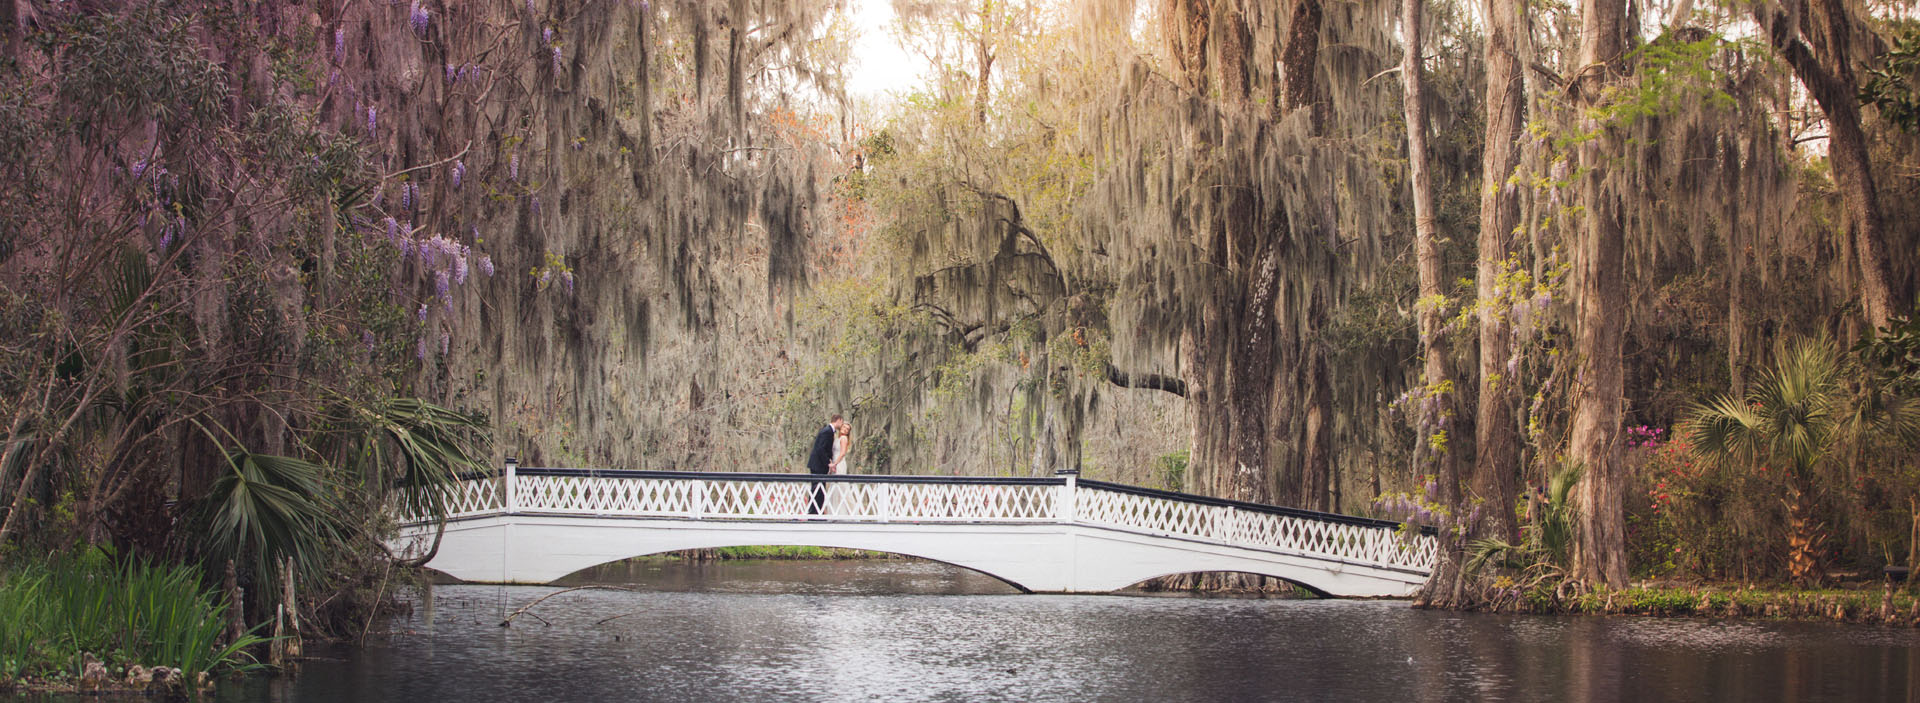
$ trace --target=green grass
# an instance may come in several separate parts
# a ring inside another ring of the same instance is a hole
[[[1776,589],[1703,586],[1693,587],[1646,587],[1600,590],[1559,601],[1550,590],[1528,593],[1528,611],[1544,613],[1617,614],[1712,617],[1761,617],[1832,620],[1920,626],[1920,606],[1911,592],[1898,588],[1888,595],[1876,587],[1862,590],[1830,589]]]
[[[37,681],[57,684],[78,677],[85,653],[101,660],[116,678],[130,665],[179,667],[190,681],[200,673],[251,669],[259,666],[244,650],[265,640],[249,634],[235,643],[221,643],[227,619],[227,604],[210,596],[192,567],[150,564],[133,560],[117,563],[97,550],[77,556],[56,558],[45,563],[16,564],[0,570],[0,685]]]

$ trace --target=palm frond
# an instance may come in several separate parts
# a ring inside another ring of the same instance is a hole
[[[445,491],[436,489],[458,481],[466,474],[487,471],[492,447],[487,432],[489,425],[484,416],[460,412],[416,398],[394,398],[367,410],[376,429],[361,453],[364,461],[363,474],[370,476],[375,483],[399,488],[402,505],[414,514],[435,515],[444,513]],[[388,444],[397,451],[400,461],[398,471],[387,465],[387,452],[380,444]]]
[[[234,451],[228,454],[229,472],[217,479],[205,499],[209,525],[209,554],[217,560],[250,563],[256,574],[273,574],[273,565],[288,558],[302,578],[320,575],[328,549],[340,543],[348,532],[339,498],[324,466],[298,458]]]

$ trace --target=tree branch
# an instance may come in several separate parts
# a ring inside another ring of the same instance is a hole
[[[1150,373],[1129,374],[1120,370],[1109,361],[1105,370],[1108,381],[1119,387],[1164,391],[1182,397],[1187,396],[1187,387],[1184,380],[1166,375]]]

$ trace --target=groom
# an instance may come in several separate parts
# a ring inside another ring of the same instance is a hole
[[[807,468],[810,474],[827,474],[832,457],[834,439],[839,429],[845,422],[840,414],[831,414],[829,423],[817,433],[807,459]],[[818,483],[814,483],[808,506],[808,514],[818,514],[824,501],[824,487]]]

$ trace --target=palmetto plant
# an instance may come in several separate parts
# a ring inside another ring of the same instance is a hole
[[[297,458],[235,451],[227,455],[229,470],[214,482],[206,500],[209,528],[207,548],[215,563],[230,561],[251,566],[255,575],[275,574],[274,566],[287,559],[302,578],[321,575],[330,549],[341,543],[349,532],[337,487],[325,466]]]
[[[1491,564],[1519,572],[1519,583],[1526,589],[1562,577],[1569,560],[1575,525],[1571,493],[1582,473],[1579,465],[1567,465],[1558,470],[1547,483],[1545,499],[1536,505],[1526,539],[1518,545],[1498,538],[1474,539],[1469,548],[1465,571],[1472,574]]]
[[[1724,395],[1694,407],[1684,429],[1694,451],[1707,459],[1736,469],[1783,472],[1787,518],[1787,562],[1790,579],[1803,585],[1821,579],[1820,549],[1825,537],[1824,526],[1814,521],[1814,491],[1836,448],[1870,430],[1905,432],[1913,417],[1905,408],[1859,408],[1849,401],[1854,396],[1844,380],[1840,356],[1834,344],[1823,336],[1801,340],[1776,350],[1774,362],[1751,385],[1743,398]]]
[[[458,480],[464,474],[486,470],[490,449],[485,433],[489,425],[484,417],[455,411],[417,398],[393,398],[367,409],[363,415],[370,427],[361,446],[362,474],[401,489],[402,507],[418,515],[436,515],[444,512],[444,491],[435,489]]]

